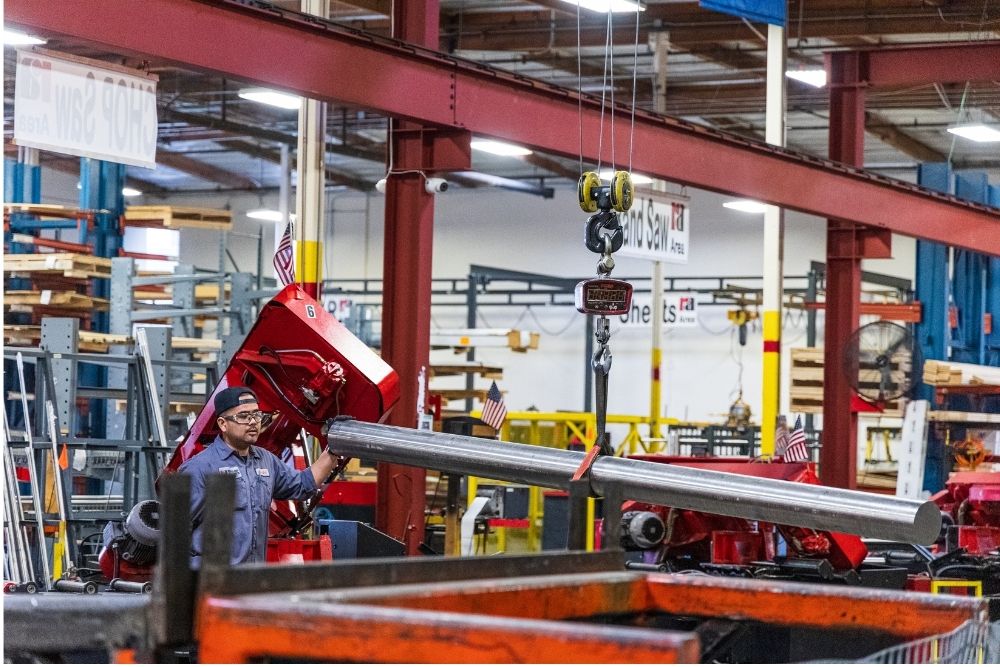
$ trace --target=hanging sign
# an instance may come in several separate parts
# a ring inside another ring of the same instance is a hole
[[[697,295],[693,293],[668,293],[664,292],[664,309],[662,315],[662,320],[665,327],[689,328],[698,327]],[[649,327],[652,323],[652,299],[650,294],[637,294],[633,296],[631,306],[628,313],[618,316],[612,320],[622,327]]]
[[[647,192],[648,193],[636,193],[633,204],[627,213],[618,214],[624,233],[624,244],[617,254],[622,256],[674,263],[687,263],[689,250],[689,203],[687,198]]]
[[[14,109],[14,142],[21,146],[151,168],[155,167],[157,135],[156,77],[106,63],[35,48],[17,50]]]

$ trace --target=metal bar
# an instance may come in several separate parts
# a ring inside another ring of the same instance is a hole
[[[15,545],[20,545],[18,552],[21,570],[27,581],[35,581],[34,567],[28,552],[29,538],[25,529],[26,525],[22,506],[20,490],[16,476],[16,470],[10,445],[10,433],[5,403],[3,409],[4,456],[5,484],[10,495],[10,501],[13,505],[13,511],[6,515],[9,521],[16,521],[17,527],[15,534]]]
[[[71,35],[115,52],[135,54],[180,63],[233,78],[279,87],[311,98],[339,102],[437,126],[454,127],[515,142],[535,149],[575,158],[579,156],[578,130],[595,137],[603,123],[601,100],[487,66],[312,18],[308,21],[274,11],[270,6],[231,2],[206,3],[183,0],[110,1],[64,0],[58,3],[10,0],[5,4],[5,21],[46,34]],[[640,110],[635,112],[634,143],[645,148],[634,156],[633,170],[685,185],[743,196],[804,213],[880,227],[904,234],[1000,255],[1000,213],[993,209],[925,191],[917,186]],[[336,77],[317,77],[332,62],[366,62],[365,70]],[[595,146],[585,146],[585,160],[610,159],[610,142],[603,142],[606,154],[598,157]],[[156,24],[171,40],[152,39],[146,27]],[[531,117],[532,123],[516,122]]]
[[[923,544],[932,543],[939,533],[941,514],[933,503],[839,489],[612,457],[600,457],[590,470],[594,492],[602,495],[606,484],[620,483],[623,497],[643,502],[771,522]],[[342,455],[420,467],[565,490],[584,457],[584,453],[350,421],[331,423],[327,439],[332,450]]]
[[[195,590],[195,578],[190,566],[191,542],[191,481],[189,476],[180,474],[166,475],[160,484],[161,500],[161,530],[158,548],[159,562],[154,575],[154,591],[152,599],[151,629],[156,643],[160,645],[182,644],[192,639]],[[231,530],[231,511],[226,526]]]
[[[823,401],[823,446],[820,453],[820,475],[825,484],[849,489],[856,487],[857,413],[852,411],[851,400],[853,392],[840,366],[850,337],[858,326],[860,317],[862,238],[865,230],[838,217],[827,221],[827,260],[825,338],[824,343],[825,353]],[[860,67],[857,58],[845,58],[836,62],[840,68],[831,72],[831,80],[839,85],[831,89],[829,151],[832,158],[851,164],[859,165],[863,162],[865,134],[864,117],[865,89],[859,85]]]
[[[969,81],[990,81],[1000,78],[1000,41],[977,41],[972,43],[950,44],[936,44],[894,48],[880,48],[876,50],[862,50],[858,52],[864,64],[862,81],[870,87],[909,86],[936,83],[957,83]],[[845,56],[846,52],[833,52],[825,55],[832,61]]]
[[[133,286],[164,285],[186,282],[205,282],[218,279],[226,274],[214,273],[196,273],[194,274],[177,274],[161,276],[137,276],[132,279]]]
[[[908,279],[870,271],[862,271],[861,275],[862,282],[869,283],[891,287],[903,292],[911,292],[913,289],[913,281]],[[824,262],[810,261],[810,271],[814,271],[821,277],[826,276],[826,265]]]
[[[71,499],[67,496],[65,486],[65,472],[60,462],[59,448],[58,444],[59,430],[55,408],[51,400],[47,400],[45,404],[51,449],[51,457],[53,468],[54,492],[56,496],[59,521],[59,530],[57,538],[62,544],[63,570],[63,576],[67,576],[74,568],[73,560],[75,556],[72,536],[67,527],[67,521],[71,507]]]
[[[26,456],[30,478],[32,503],[35,522],[36,539],[38,548],[38,555],[44,579],[42,583],[45,590],[52,590],[52,581],[42,513],[43,505],[41,498],[40,481],[33,451],[29,451]],[[31,438],[32,430],[30,416],[26,394],[26,388],[22,355],[18,353],[16,357],[17,374],[21,393],[21,401],[25,431],[27,437]]]
[[[219,595],[237,595],[285,591],[290,592],[337,588],[350,588],[385,585],[390,582],[395,585],[449,581],[549,575],[555,572],[562,574],[596,572],[622,571],[624,555],[620,552],[551,552],[543,555],[533,554],[506,555],[502,558],[456,557],[430,558],[385,558],[327,563],[311,562],[292,568],[276,567],[264,564],[253,564],[227,569],[221,587],[213,593]]]
[[[7,655],[23,650],[34,655],[91,650],[106,651],[111,648],[140,645],[146,636],[149,601],[148,596],[62,596],[52,595],[18,596],[4,596],[4,650]]]
[[[134,310],[131,314],[131,318],[133,322],[176,317],[184,317],[198,315],[222,315],[227,314],[224,308],[177,308],[165,307],[162,309],[156,309]]]

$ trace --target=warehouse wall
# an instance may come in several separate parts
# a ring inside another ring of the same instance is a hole
[[[553,200],[492,189],[455,190],[439,196],[436,204],[434,274],[436,278],[465,277],[471,264],[563,276],[592,276],[597,258],[582,246],[584,215],[577,207],[573,190],[559,191]],[[760,415],[761,339],[759,328],[752,329],[746,347],[740,348],[724,307],[703,307],[698,328],[667,330],[664,342],[664,413],[677,418],[717,420],[736,396],[741,376],[746,399]],[[532,309],[488,306],[479,309],[480,327],[514,327],[542,333],[540,349],[523,354],[500,350],[480,350],[478,358],[505,367],[502,383],[510,409],[575,410],[583,408],[584,319],[571,308],[536,307]],[[723,196],[692,190],[691,258],[687,265],[667,265],[666,277],[759,276],[762,270],[762,217],[722,209]],[[382,272],[383,196],[355,194],[329,194],[325,276],[333,278],[379,278]],[[649,411],[649,330],[627,329],[614,332],[610,408],[614,413],[639,414]],[[277,197],[273,196],[201,196],[171,200],[178,205],[229,206],[236,214],[236,227],[227,245],[240,270],[253,270],[257,262],[255,237],[262,225],[242,214],[261,206],[277,208]],[[785,251],[785,276],[804,276],[811,261],[825,258],[825,224],[815,217],[788,214]],[[186,229],[180,240],[183,260],[208,268],[218,266],[217,234]],[[865,269],[913,278],[913,241],[897,237],[894,260],[865,261]],[[795,310],[785,318],[784,347],[805,346],[805,313]],[[464,327],[465,307],[434,307],[433,318],[437,327]],[[649,275],[649,265],[643,261],[621,258],[615,276]],[[433,352],[432,361],[456,359],[450,351]],[[460,386],[461,380],[440,379],[435,386]],[[264,234],[272,234],[273,226],[265,222]],[[788,364],[782,369],[787,389]],[[787,390],[782,407],[787,411]]]

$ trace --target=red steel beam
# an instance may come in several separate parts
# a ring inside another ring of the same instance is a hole
[[[618,106],[614,140],[606,130],[603,155],[596,154],[601,127],[610,128],[598,99],[584,95],[580,110],[575,92],[414,46],[329,24],[305,21],[277,10],[226,2],[207,3],[194,0],[103,0],[62,0],[57,3],[10,0],[5,3],[5,22],[42,34],[71,36],[108,50],[170,61],[233,78],[298,92],[315,98],[342,102],[426,124],[456,127],[574,158],[580,154],[580,117],[585,141],[581,153],[591,162],[626,164],[630,145],[636,148],[631,160],[633,170],[702,189],[748,197],[813,215],[864,224],[994,255],[1000,255],[1000,211],[830,162],[642,111],[636,111],[634,133],[630,133],[629,108]]]
[[[394,132],[387,137],[393,157],[392,169],[403,173],[388,175],[386,192],[382,349],[383,359],[400,374],[401,399],[389,418],[389,424],[413,428],[417,427],[418,414],[426,412],[426,405],[418,405],[418,396],[426,396],[430,348],[434,196],[425,191],[422,169],[432,170],[437,166],[434,151],[427,151],[423,128],[417,123],[393,121]],[[416,555],[424,539],[425,489],[426,470],[389,463],[379,463],[377,482],[376,528],[404,542],[408,554]],[[397,35],[414,43],[437,44],[439,29],[439,0],[429,0],[421,3],[397,3],[393,8]]]
[[[971,81],[990,81],[1000,79],[1000,41],[978,41],[963,43],[952,43],[831,53],[827,54],[828,61],[843,57],[848,53],[858,53],[861,59],[861,83],[874,87],[925,85],[931,83],[949,83]]]

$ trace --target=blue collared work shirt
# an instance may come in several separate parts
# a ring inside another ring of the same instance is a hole
[[[178,471],[191,477],[192,526],[192,567],[200,566],[202,547],[202,525],[205,495],[205,479],[210,474],[232,474],[236,479],[236,495],[231,563],[265,562],[268,531],[269,511],[272,499],[306,499],[317,487],[311,471],[307,469],[300,471],[292,469],[271,452],[252,445],[246,458],[242,457],[218,436],[207,448],[184,463]]]

